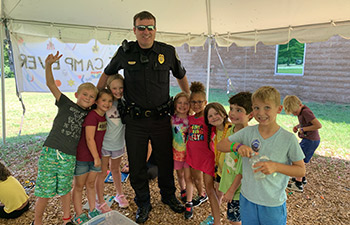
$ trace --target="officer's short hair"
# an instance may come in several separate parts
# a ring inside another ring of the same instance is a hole
[[[150,12],[146,11],[143,11],[138,13],[134,16],[133,21],[133,25],[136,26],[136,20],[139,19],[141,20],[146,19],[153,19],[154,21],[154,26],[156,26],[156,19]]]

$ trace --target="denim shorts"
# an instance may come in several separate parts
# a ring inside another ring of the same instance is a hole
[[[103,157],[111,157],[111,159],[116,159],[122,157],[125,152],[125,148],[123,146],[123,148],[118,150],[112,151],[106,150],[102,148],[101,152]]]
[[[227,203],[227,218],[229,221],[236,222],[240,222],[241,220],[240,211],[239,200],[232,200],[232,201]]]
[[[315,151],[319,145],[320,144],[320,140],[312,140],[304,138],[300,143],[300,147],[301,147],[303,151],[305,156],[304,161],[306,163],[308,163],[311,159]]]
[[[76,164],[74,174],[75,176],[79,176],[89,172],[102,172],[101,167],[95,167],[93,161],[76,161]]]
[[[57,194],[63,196],[70,192],[72,187],[73,177],[76,160],[76,156],[66,154],[56,149],[51,148],[44,146],[40,154],[38,162],[38,172],[35,190],[35,196],[45,198],[49,198],[53,197]]]
[[[270,224],[279,225],[286,225],[287,219],[287,214],[286,203],[285,201],[282,205],[275,207],[270,207],[256,204],[248,200],[241,194],[240,195],[240,214],[241,212],[242,225],[258,224],[263,225],[272,225]]]

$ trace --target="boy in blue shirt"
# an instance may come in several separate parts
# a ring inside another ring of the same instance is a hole
[[[274,88],[270,86],[264,86],[255,91],[252,97],[253,116],[259,124],[253,126],[249,126],[228,137],[218,144],[218,149],[227,152],[231,149],[238,152],[243,158],[242,165],[242,183],[240,199],[240,208],[242,224],[264,224],[285,225],[287,218],[286,200],[287,198],[285,191],[290,176],[301,177],[305,175],[305,168],[303,160],[304,155],[295,136],[278,125],[276,121],[277,115],[281,112],[283,107],[280,102],[280,93]],[[249,159],[254,155],[264,156],[270,160],[265,161],[261,161],[251,165]],[[256,179],[254,173],[262,172],[266,177],[262,179]]]
[[[38,198],[35,205],[35,219],[31,225],[42,225],[43,214],[49,199],[57,194],[61,197],[63,212],[63,224],[68,225],[72,224],[70,213],[70,204],[72,184],[76,160],[76,155],[78,143],[81,135],[82,124],[87,114],[89,109],[95,102],[98,90],[92,83],[84,83],[79,86],[75,96],[78,100],[74,103],[57,88],[52,72],[52,64],[62,57],[57,51],[56,55],[49,54],[45,61],[45,70],[46,84],[56,99],[56,105],[58,108],[58,112],[54,120],[52,128],[47,138],[44,143],[43,148],[38,161],[38,175],[35,190],[35,194]]]

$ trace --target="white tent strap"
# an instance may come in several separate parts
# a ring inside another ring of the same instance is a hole
[[[92,39],[96,39],[103,44],[119,44],[125,39],[134,40],[135,36],[132,29],[118,29],[98,27],[63,24],[57,24],[33,21],[11,20],[9,26],[12,34],[21,37],[26,37],[27,40],[36,41],[40,42],[49,38],[50,37],[55,37],[66,43],[87,43]],[[176,46],[180,46],[186,43],[191,46],[204,46],[207,38],[204,34],[182,34],[166,32],[161,32],[157,31],[156,40]]]
[[[233,89],[231,90],[234,90],[234,86],[233,88],[232,83],[229,76],[228,77],[228,73],[225,66],[220,54],[217,48],[216,43],[214,43],[214,47],[218,57],[221,65],[223,69],[228,82],[228,86],[229,86]],[[227,90],[227,93],[229,93],[229,90]],[[226,88],[228,89],[230,88]]]
[[[243,32],[238,33],[222,34],[216,35],[216,41],[219,47],[227,47],[234,43],[238,46],[255,46],[256,39],[266,45],[287,44],[290,39],[297,39],[299,42],[304,43],[319,42],[328,40],[331,36],[338,35],[347,39],[350,39],[350,21],[340,21],[336,22],[332,21],[331,22],[319,24],[290,27],[262,30],[258,30],[257,38],[255,31]],[[290,33],[290,37],[288,39],[288,34],[290,31],[291,28],[293,32]]]

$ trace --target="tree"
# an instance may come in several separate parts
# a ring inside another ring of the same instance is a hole
[[[290,40],[289,44],[279,45],[278,50],[278,59],[277,63],[280,64],[287,64],[288,67],[291,64],[295,64],[297,60],[301,60],[301,62],[303,62],[304,54],[304,44],[303,44],[299,42],[295,39],[291,39],[293,40]]]
[[[13,65],[13,61],[9,59],[9,44],[6,39],[4,42],[4,70],[5,78],[14,77],[14,73],[12,69],[10,68],[14,68]]]

